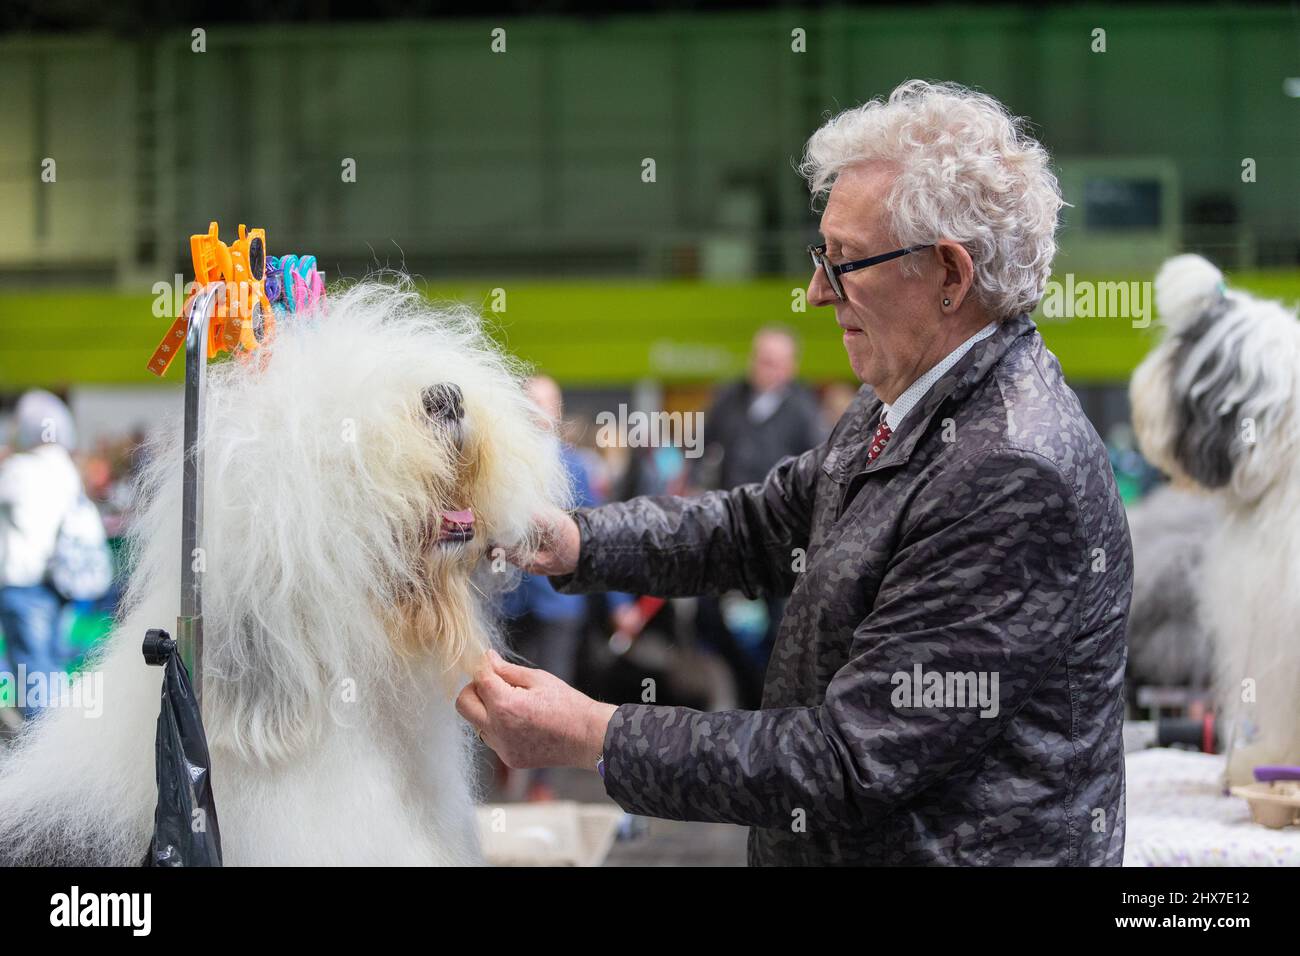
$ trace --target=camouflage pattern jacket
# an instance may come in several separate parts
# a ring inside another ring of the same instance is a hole
[[[1126,620],[1132,587],[1132,557],[1126,518],[1104,447],[1030,318],[1010,319],[972,349],[913,407],[874,463],[865,457],[882,402],[865,386],[824,445],[779,463],[763,482],[692,498],[642,498],[577,513],[582,543],[577,573],[552,580],[569,591],[619,590],[666,596],[724,592],[790,595],[768,670],[760,711],[704,713],[677,707],[631,704],[618,708],[605,737],[606,790],[628,812],[674,819],[748,824],[750,864],[1002,864],[1119,865],[1124,838],[1123,695]]]

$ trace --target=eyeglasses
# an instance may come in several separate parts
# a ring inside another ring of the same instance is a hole
[[[836,265],[830,262],[826,254],[826,243],[809,245],[807,248],[812,260],[814,269],[822,268],[832,289],[840,301],[846,301],[847,297],[839,277],[844,273],[865,269],[931,247],[932,244],[918,245],[863,259],[848,262]]]

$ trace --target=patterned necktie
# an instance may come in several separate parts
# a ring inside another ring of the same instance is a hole
[[[867,463],[871,463],[879,456],[892,434],[892,431],[886,422],[883,415],[881,420],[874,434],[871,445],[868,451],[867,459]]]

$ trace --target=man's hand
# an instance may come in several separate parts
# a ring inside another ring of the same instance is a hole
[[[536,552],[525,555],[515,552],[507,552],[505,558],[529,573],[543,575],[560,575],[573,573],[577,568],[580,546],[580,534],[577,524],[571,515],[558,509],[552,509],[533,516],[534,525],[539,534],[540,543]]]
[[[489,649],[469,684],[461,691],[456,703],[457,712],[477,729],[482,740],[495,751],[509,768],[518,769],[563,766],[594,769],[603,749],[606,729],[616,706],[597,702],[545,671],[511,664]]]

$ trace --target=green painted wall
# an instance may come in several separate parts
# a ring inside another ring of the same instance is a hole
[[[511,349],[573,383],[625,382],[638,377],[709,379],[737,370],[755,326],[779,320],[807,330],[805,369],[814,379],[844,374],[841,347],[827,316],[790,314],[790,288],[801,282],[814,218],[791,162],[825,113],[886,92],[907,77],[945,78],[984,88],[1024,115],[1061,162],[1092,158],[1155,160],[1175,165],[1184,211],[1219,200],[1235,208],[1238,222],[1215,235],[1185,235],[1182,244],[1233,262],[1287,259],[1285,249],[1300,250],[1300,99],[1283,94],[1283,79],[1300,76],[1297,14],[1290,6],[1197,7],[1090,5],[1067,9],[951,6],[566,19],[562,18],[209,29],[206,53],[191,53],[188,29],[143,37],[2,37],[0,47],[0,391],[35,384],[147,381],[142,365],[162,331],[143,289],[189,270],[186,239],[216,218],[228,237],[240,221],[267,227],[272,252],[301,248],[317,254],[332,278],[390,265],[428,276],[436,292],[482,304],[489,288],[506,288],[509,310],[497,318]],[[1043,329],[1076,380],[1119,380],[1128,374],[1150,338],[1121,320],[1077,320]],[[753,240],[758,277],[726,286],[696,282],[708,244],[717,238]],[[1295,299],[1300,291],[1294,273],[1243,275],[1243,283]],[[490,29],[507,29],[507,53],[490,52]],[[57,183],[40,182],[42,159],[57,159]],[[1257,182],[1241,182],[1242,157],[1257,160]],[[357,159],[357,182],[341,182],[343,158]],[[640,181],[644,157],[657,160],[657,182]],[[1092,30],[1106,29],[1106,53],[1092,52]],[[792,30],[806,31],[806,54],[791,51]],[[738,191],[756,203],[747,214],[728,202]],[[1107,280],[1138,269],[1123,259]],[[23,291],[43,281],[58,292]]]
[[[790,312],[794,281],[769,280],[733,285],[690,283],[505,283],[505,312],[491,313],[488,285],[426,285],[430,299],[464,301],[486,311],[500,340],[514,353],[546,370],[569,385],[626,383],[644,377],[673,381],[711,381],[733,374],[743,366],[751,333],[763,323],[778,322],[793,326],[804,338],[803,374],[813,381],[847,377],[848,372],[838,331],[828,310],[812,309],[802,314]],[[156,381],[143,367],[169,323],[153,316],[150,297],[98,292],[38,292],[0,296],[0,392],[28,386],[74,383],[142,383]],[[1124,381],[1150,345],[1153,329],[1136,329],[1128,319],[1100,318],[1050,321],[1039,318],[1043,335],[1074,382]],[[1300,299],[1300,271],[1239,274],[1229,278],[1234,285],[1293,302]],[[168,379],[179,380],[179,368],[173,368]]]
[[[862,102],[911,77],[950,79],[985,89],[1031,120],[1058,159],[1160,157],[1175,161],[1187,206],[1226,200],[1257,241],[1300,240],[1300,99],[1283,94],[1284,78],[1300,76],[1297,13],[1286,5],[1199,7],[1090,5],[1066,9],[969,6],[768,11],[731,14],[566,18],[209,29],[205,53],[192,53],[188,29],[146,37],[0,37],[0,210],[0,269],[102,265],[124,282],[134,270],[167,275],[184,256],[184,238],[210,221],[263,223],[284,247],[309,248],[329,262],[413,263],[428,275],[488,275],[494,262],[539,274],[689,275],[697,243],[728,229],[726,196],[739,189],[758,202],[757,221],[738,228],[762,234],[764,273],[780,275],[801,268],[801,243],[811,223],[806,193],[790,162],[825,112]],[[499,25],[507,30],[507,53],[491,53],[489,32]],[[58,160],[58,184],[39,182],[40,162]],[[1239,166],[1246,156],[1257,161],[1258,181],[1242,183]],[[657,162],[657,183],[642,183],[640,163],[649,156]],[[344,158],[357,161],[357,182],[341,182]],[[1092,30],[1106,29],[1106,52],[1092,52]],[[791,51],[793,30],[806,31],[806,54]]]

